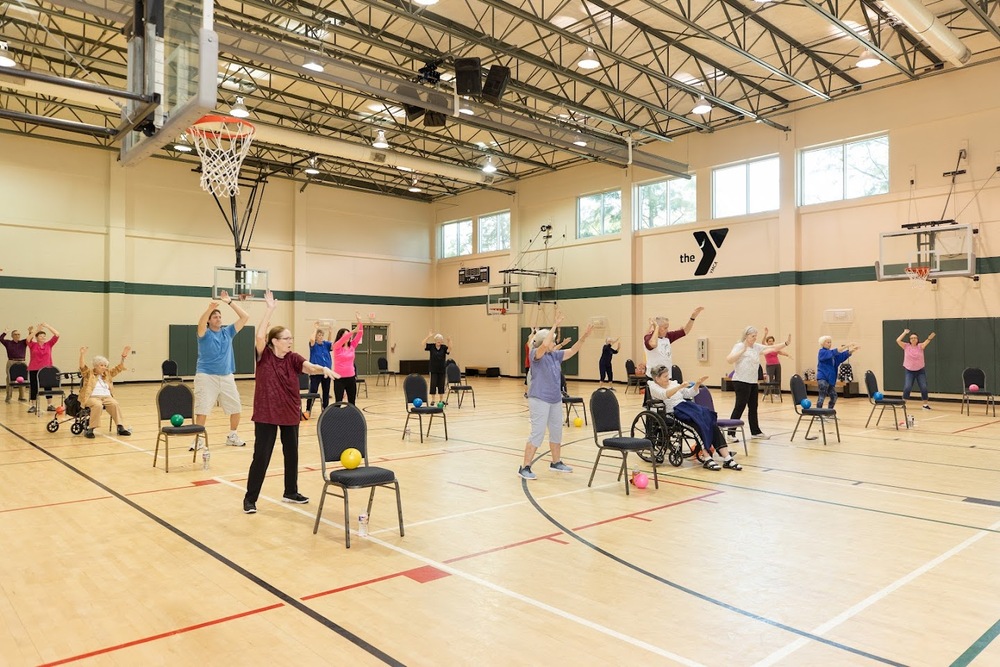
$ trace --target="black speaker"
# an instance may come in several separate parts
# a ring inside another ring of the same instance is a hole
[[[425,112],[424,108],[418,106],[406,104],[404,107],[406,115],[407,120],[411,122],[416,120],[423,116]]]
[[[482,74],[481,59],[477,57],[471,58],[460,58],[455,60],[455,72],[456,76],[455,80],[456,92],[461,95],[470,95],[479,96],[482,92]]]
[[[432,111],[426,111],[424,116],[423,125],[426,127],[443,127],[446,125],[447,115],[444,113]]]
[[[497,65],[491,66],[482,90],[482,98],[498,105],[508,83],[510,78],[511,72],[510,68]]]

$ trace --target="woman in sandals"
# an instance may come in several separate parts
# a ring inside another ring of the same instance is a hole
[[[709,378],[705,376],[694,382],[679,384],[671,378],[671,368],[661,365],[653,368],[651,374],[653,379],[647,382],[650,399],[662,401],[666,412],[675,416],[678,420],[695,428],[706,446],[696,449],[696,456],[704,468],[711,470],[719,470],[723,468],[741,471],[743,467],[735,461],[729,450],[724,436],[717,424],[717,413],[695,403],[691,400],[697,395],[703,382]],[[723,459],[722,466],[712,458],[713,451],[718,453]]]

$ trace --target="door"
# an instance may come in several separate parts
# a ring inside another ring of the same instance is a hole
[[[359,376],[378,375],[377,359],[381,357],[388,357],[388,325],[365,325],[361,344],[357,347],[355,360]]]

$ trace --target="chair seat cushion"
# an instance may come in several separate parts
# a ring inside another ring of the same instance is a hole
[[[412,407],[411,405],[410,410],[411,413],[432,414],[440,414],[444,412],[444,409],[436,406],[430,406]]]
[[[562,400],[563,403],[583,403],[584,399],[581,397],[563,397]]]
[[[897,406],[901,406],[905,404],[904,400],[900,398],[885,398],[881,399],[875,400],[875,405]]]
[[[201,433],[205,432],[205,426],[201,425],[191,424],[189,425],[184,425],[175,427],[173,426],[165,426],[160,429],[161,433],[168,435],[180,435]]]
[[[470,385],[450,385],[450,390],[455,391],[470,391],[474,388]]]
[[[304,400],[313,400],[321,398],[321,394],[317,393],[301,393],[300,398]]]
[[[720,418],[716,421],[720,429],[731,427],[743,426],[745,425],[744,421],[739,419]]]
[[[651,441],[643,438],[623,437],[608,437],[601,442],[603,446],[609,448],[625,450],[637,450],[648,449],[652,447]]]
[[[807,409],[802,409],[802,414],[808,416],[836,416],[836,409],[828,408],[809,408]]]
[[[342,469],[334,470],[329,473],[329,481],[348,488],[361,487],[394,482],[395,478],[394,472],[388,469],[372,466],[361,466],[354,469]]]

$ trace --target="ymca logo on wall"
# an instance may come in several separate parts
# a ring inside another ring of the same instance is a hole
[[[695,239],[702,253],[700,260],[693,254],[682,253],[680,257],[680,263],[690,263],[699,262],[693,275],[700,276],[713,272],[716,265],[717,250],[721,248],[728,233],[728,227],[706,231],[697,231],[693,233]]]

